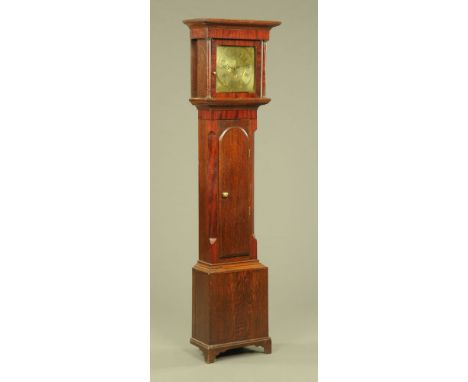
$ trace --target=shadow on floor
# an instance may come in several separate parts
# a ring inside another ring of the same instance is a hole
[[[226,350],[225,352],[219,354],[217,358],[221,358],[226,356],[243,354],[254,353],[263,353],[263,348],[258,348],[258,351],[256,348],[252,347],[245,347],[241,348],[238,348]]]

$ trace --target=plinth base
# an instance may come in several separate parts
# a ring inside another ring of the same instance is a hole
[[[247,346],[252,346],[263,347],[265,354],[271,354],[272,350],[271,340],[269,336],[265,338],[261,338],[249,340],[239,341],[221,344],[213,345],[208,345],[204,343],[193,338],[190,339],[190,343],[198,347],[203,352],[206,363],[213,363],[215,359],[219,354],[231,349],[239,348]]]
[[[240,263],[211,265],[198,262],[193,269],[192,336],[190,342],[200,348],[203,352],[207,363],[212,363],[217,355],[227,350],[252,345],[264,347],[264,353],[271,354],[271,340],[268,333],[268,268],[256,260]]]

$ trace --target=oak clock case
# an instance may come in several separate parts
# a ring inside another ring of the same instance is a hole
[[[183,21],[190,28],[191,60],[191,103],[198,108],[199,180],[199,258],[192,270],[192,334],[190,342],[202,350],[207,363],[213,362],[218,354],[230,349],[253,345],[263,347],[265,353],[271,353],[271,341],[268,330],[268,268],[257,259],[257,241],[254,234],[254,134],[257,128],[257,109],[271,100],[265,97],[265,73],[266,45],[269,38],[270,29],[281,23],[276,21],[213,19],[192,19]]]

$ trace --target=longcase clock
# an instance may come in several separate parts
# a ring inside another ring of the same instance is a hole
[[[190,342],[202,349],[207,363],[212,363],[217,355],[227,350],[251,345],[262,346],[265,353],[271,353],[271,341],[268,330],[268,268],[257,260],[257,243],[254,233],[254,134],[257,128],[257,109],[271,100],[265,97],[266,79],[265,73],[266,47],[271,28],[281,24],[277,21],[231,20],[222,19],[192,19],[183,21],[190,29],[191,51],[191,103],[198,108],[199,176],[199,259],[192,271],[192,335]]]

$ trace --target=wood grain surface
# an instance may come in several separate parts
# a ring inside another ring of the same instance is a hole
[[[254,137],[257,127],[257,109],[271,100],[265,97],[265,79],[266,43],[271,28],[280,24],[276,21],[206,19],[193,19],[183,21],[190,28],[191,48],[191,102],[198,110],[199,224],[199,259],[192,271],[192,335],[190,342],[200,348],[204,354],[206,362],[211,363],[219,353],[233,348],[251,345],[262,346],[265,353],[271,353],[271,340],[268,333],[268,268],[257,260],[257,241],[254,234]],[[216,73],[216,49],[220,45],[255,47],[255,84],[253,92],[234,92],[216,93]]]

